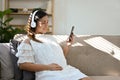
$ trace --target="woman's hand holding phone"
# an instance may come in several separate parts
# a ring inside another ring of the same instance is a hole
[[[74,30],[74,26],[73,25],[69,36],[67,41],[67,45],[70,46],[73,42],[74,35],[73,30]]]
[[[63,48],[64,54],[66,56],[69,50],[69,48],[72,44],[74,39],[74,33],[73,35],[74,25],[71,30],[70,34],[67,40],[66,41],[66,42]]]

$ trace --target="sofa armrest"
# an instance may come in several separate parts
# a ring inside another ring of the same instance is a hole
[[[7,80],[15,78],[14,77],[14,73],[12,64],[11,60],[10,55],[9,56],[10,50],[9,43],[0,43],[0,54],[1,68],[1,80]]]

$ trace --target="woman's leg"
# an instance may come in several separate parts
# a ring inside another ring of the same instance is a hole
[[[79,79],[82,80],[93,80],[89,77],[84,77],[86,78]]]

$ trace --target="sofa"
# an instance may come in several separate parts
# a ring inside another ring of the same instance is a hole
[[[84,73],[90,77],[91,77],[92,80],[120,80],[120,42],[120,36],[118,35],[75,35],[74,37],[74,41],[72,45],[66,58],[69,65],[71,65],[79,69]],[[20,43],[23,40],[28,37],[24,34],[16,34],[14,38],[10,43],[0,43],[0,61],[1,65],[0,70],[1,73],[0,78],[1,78],[0,80],[34,80],[34,72],[31,72],[20,70],[16,63],[17,61],[17,57],[15,57],[15,53],[17,52],[17,47]],[[47,36],[54,37],[61,46],[62,47],[68,37],[68,35],[49,35]],[[28,79],[31,77],[32,77],[32,79]],[[25,78],[26,77],[28,78]]]

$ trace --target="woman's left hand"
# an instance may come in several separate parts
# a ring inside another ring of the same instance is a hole
[[[67,46],[71,46],[74,40],[74,34],[72,33],[69,37],[66,42]]]

